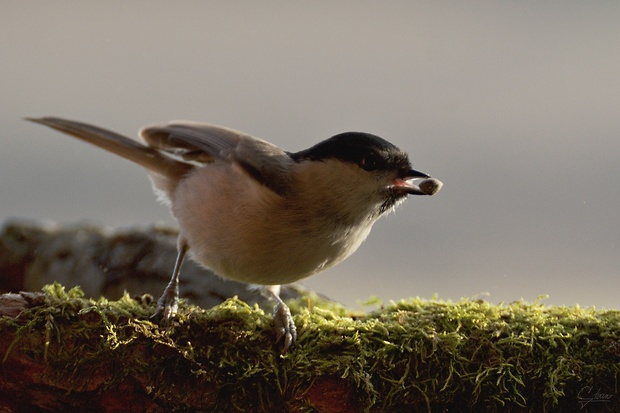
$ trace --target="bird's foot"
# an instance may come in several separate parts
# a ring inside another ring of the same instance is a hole
[[[161,320],[164,325],[169,324],[172,319],[176,316],[179,304],[179,293],[178,284],[169,283],[158,301],[157,308],[154,314],[150,318],[153,320]]]
[[[274,327],[276,334],[276,343],[283,339],[284,341],[283,354],[286,353],[290,346],[294,345],[297,338],[297,331],[289,307],[280,300],[275,307],[273,317]]]

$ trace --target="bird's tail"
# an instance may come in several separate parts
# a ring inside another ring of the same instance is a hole
[[[41,118],[25,118],[27,120],[44,125],[80,139],[141,165],[150,172],[173,181],[177,181],[190,170],[192,166],[172,158],[162,153],[157,150],[114,132],[85,123],[53,117],[43,117]]]

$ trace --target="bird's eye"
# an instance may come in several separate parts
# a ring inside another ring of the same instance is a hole
[[[370,171],[378,169],[379,165],[379,160],[374,156],[373,157],[372,155],[361,158],[358,164],[361,168],[365,170]]]

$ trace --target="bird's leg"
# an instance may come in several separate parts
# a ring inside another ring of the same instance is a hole
[[[273,316],[274,327],[276,334],[276,343],[283,339],[284,339],[284,344],[283,353],[286,353],[290,346],[294,344],[297,338],[297,331],[289,308],[282,300],[279,296],[280,289],[280,285],[275,285],[271,286],[266,286],[262,287],[262,291],[263,295],[276,301]]]
[[[172,276],[161,297],[159,298],[156,311],[151,317],[151,319],[157,319],[161,318],[164,323],[168,323],[171,319],[175,317],[177,313],[179,301],[179,275],[182,264],[189,247],[183,237],[179,236],[177,248],[178,249],[178,253],[173,271]]]

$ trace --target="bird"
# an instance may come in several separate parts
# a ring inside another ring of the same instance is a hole
[[[177,245],[178,252],[170,280],[157,304],[153,318],[168,324],[177,315],[179,303],[179,279],[181,266],[188,254],[198,263],[225,279],[235,280],[258,286],[265,296],[275,301],[273,316],[276,343],[283,339],[283,353],[296,343],[297,330],[289,309],[279,296],[280,285],[303,279],[338,264],[355,252],[369,234],[374,223],[381,217],[392,211],[410,195],[435,195],[444,184],[427,174],[413,169],[407,153],[381,137],[366,132],[348,132],[340,133],[298,152],[290,152],[264,140],[230,128],[202,122],[176,121],[146,127],[140,130],[141,142],[109,130],[86,123],[55,117],[25,118],[72,136],[136,163],[146,170],[158,200],[168,206],[179,226]]]

